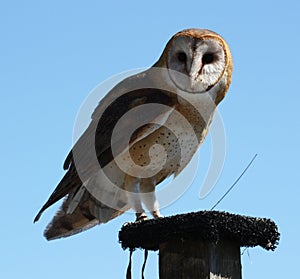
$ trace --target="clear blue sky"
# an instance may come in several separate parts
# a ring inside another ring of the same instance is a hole
[[[272,218],[278,224],[281,234],[280,244],[276,252],[268,252],[259,247],[249,250],[250,256],[243,255],[243,278],[294,278],[299,256],[299,180],[299,115],[300,88],[299,77],[300,54],[299,20],[300,2],[295,0],[279,1],[152,1],[145,3],[138,1],[121,2],[111,1],[53,1],[2,1],[0,5],[0,61],[1,189],[0,202],[2,219],[0,231],[1,255],[0,278],[124,278],[128,259],[128,251],[124,252],[118,243],[118,231],[124,222],[134,220],[133,214],[126,214],[111,222],[70,238],[47,243],[41,234],[59,205],[50,208],[36,225],[32,223],[33,217],[52,191],[63,174],[62,163],[72,144],[72,130],[78,109],[90,91],[102,81],[119,72],[152,65],[159,56],[169,38],[179,30],[191,27],[208,28],[220,33],[230,45],[234,60],[233,84],[220,109],[226,130],[227,152],[224,169],[218,183],[210,195],[201,201],[198,197],[201,179],[197,179],[185,194],[176,202],[161,212],[166,215],[210,208],[222,195],[241,172],[255,153],[259,155],[254,165],[241,180],[237,188],[218,206],[219,210],[254,216]],[[157,278],[157,253],[151,253],[146,269],[147,278]],[[139,278],[143,252],[137,251],[134,256],[134,278]],[[206,143],[202,149],[200,164],[205,165],[209,148]]]

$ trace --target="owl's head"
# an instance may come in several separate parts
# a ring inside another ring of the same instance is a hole
[[[201,93],[206,92],[213,88],[226,74],[228,76],[225,82],[229,84],[231,79],[232,63],[231,54],[229,48],[223,38],[212,31],[200,29],[188,29],[177,33],[171,38],[166,47],[162,56],[169,74],[171,81],[180,89],[193,93]]]

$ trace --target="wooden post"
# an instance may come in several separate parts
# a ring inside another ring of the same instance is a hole
[[[159,251],[159,279],[241,279],[241,263],[240,246],[249,247],[260,246],[267,250],[274,250],[278,243],[280,234],[275,223],[270,219],[250,217],[223,212],[213,211],[200,211],[200,212],[184,214],[163,218],[149,220],[125,224],[119,233],[119,240],[125,250],[127,248],[132,249],[141,248],[149,250]]]
[[[221,241],[217,244],[205,241],[197,240],[199,241],[178,239],[174,239],[168,242],[160,244],[159,249],[159,279],[182,278],[186,279],[190,278],[233,279],[241,279],[241,270],[240,247],[234,243],[226,241]]]

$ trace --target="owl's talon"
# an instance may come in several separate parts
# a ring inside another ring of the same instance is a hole
[[[147,215],[143,212],[141,213],[136,213],[136,221],[134,222],[145,221],[143,220],[148,220],[148,219]]]
[[[123,224],[123,227],[127,226],[133,223],[131,222],[127,222]]]
[[[159,213],[161,212],[157,211],[153,211],[152,214],[152,215],[155,219],[159,218],[163,218],[164,216]]]

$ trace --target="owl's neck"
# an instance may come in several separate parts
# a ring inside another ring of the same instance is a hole
[[[195,132],[199,143],[202,143],[207,133],[213,117],[216,108],[215,101],[208,93],[198,94],[192,94],[188,93],[186,94],[178,93],[178,104],[176,110],[183,116],[184,116]]]

